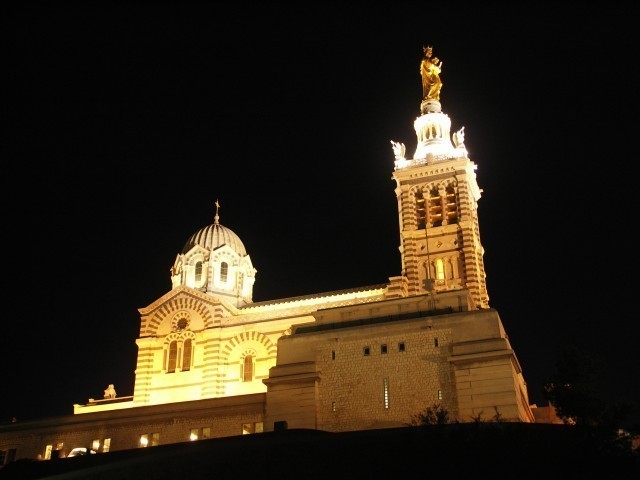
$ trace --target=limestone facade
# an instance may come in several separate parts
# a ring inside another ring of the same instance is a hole
[[[454,134],[455,147],[450,141],[450,119],[434,102],[414,123],[418,140],[415,159],[404,159],[404,145],[395,142],[395,172],[402,271],[385,284],[256,303],[251,298],[257,271],[238,236],[220,223],[217,211],[214,223],[192,234],[171,268],[171,290],[147,307],[142,308],[133,397],[96,399],[75,405],[73,416],[0,426],[0,450],[12,453],[2,458],[50,458],[56,451],[63,455],[75,447],[94,448],[100,452],[273,430],[278,425],[334,431],[358,430],[408,425],[413,415],[436,403],[446,408],[453,419],[463,422],[494,418],[515,422],[534,422],[523,373],[496,310],[489,308],[477,206],[481,193],[476,181],[475,164],[468,158],[462,129]]]

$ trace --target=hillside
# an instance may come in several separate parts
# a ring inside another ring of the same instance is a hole
[[[617,475],[634,476],[640,473],[640,463],[637,455],[622,454],[596,430],[556,425],[497,423],[478,423],[402,428],[336,433],[311,430],[290,430],[208,440],[48,461],[18,461],[0,470],[0,478],[32,479],[41,478],[77,479],[87,478],[111,480],[141,478],[145,480],[177,478],[193,479],[282,478],[308,479],[441,477],[460,478],[464,476],[507,475],[511,478],[526,479],[613,478]]]

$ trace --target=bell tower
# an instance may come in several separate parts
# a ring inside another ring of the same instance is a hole
[[[432,48],[427,47],[420,69],[423,79],[423,98],[420,108],[421,115],[414,122],[417,139],[417,147],[413,159],[404,158],[404,144],[394,142],[395,166],[392,178],[396,181],[396,193],[398,204],[401,243],[402,275],[405,279],[407,296],[463,289],[468,289],[472,308],[489,308],[483,257],[484,251],[480,239],[477,208],[481,193],[476,180],[476,166],[469,158],[464,143],[464,127],[450,135],[451,120],[441,109],[439,98],[442,83],[439,77],[442,62],[431,56]]]

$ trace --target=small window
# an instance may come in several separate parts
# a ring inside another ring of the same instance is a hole
[[[12,463],[15,459],[16,451],[17,451],[16,447],[11,449],[4,450],[0,450],[0,467],[7,464]]]
[[[416,213],[417,229],[424,229],[426,225],[426,209],[425,200],[422,192],[418,191],[415,196],[416,202]]]
[[[200,283],[202,279],[202,261],[201,263],[200,261],[196,263],[195,268],[195,281],[196,283]]]
[[[182,371],[188,371],[190,370],[192,355],[192,339],[189,338],[184,341],[183,350],[183,356]]]
[[[53,445],[46,445],[44,455],[44,459],[46,460],[50,460],[51,458],[52,453]]]
[[[263,422],[256,422],[254,423],[243,423],[242,426],[242,433],[243,435],[248,434],[258,433],[262,433],[264,428],[263,426]]]
[[[96,439],[92,441],[92,447],[91,447],[93,451],[98,452],[100,448],[100,440],[98,439]]]
[[[221,265],[220,275],[220,279],[221,283],[225,284],[227,283],[228,273],[228,265],[226,262],[222,262]]]
[[[332,401],[332,407],[331,405],[332,412],[335,412],[336,410],[336,402],[334,401]]]
[[[109,452],[110,448],[110,444],[111,440],[110,438],[105,438],[103,442],[102,450],[104,454],[105,453]]]
[[[441,258],[437,258],[439,259],[436,259],[436,279],[439,280],[445,280],[444,262]]]
[[[169,356],[167,369],[167,373],[171,373],[175,372],[176,368],[177,356],[177,341],[173,340],[170,344],[169,349]]]
[[[189,440],[191,441],[195,441],[199,439],[199,429],[197,428],[190,430]]]
[[[150,446],[155,446],[159,445],[159,439],[160,435],[157,431],[156,433],[146,434],[141,434],[139,437],[139,447],[144,448]]]
[[[202,430],[202,439],[206,439],[211,438],[211,427],[203,427]]]
[[[404,352],[405,350],[405,343],[403,342],[399,342],[398,347],[398,351],[400,352]]]
[[[387,344],[382,344],[381,347],[381,354],[386,354],[388,353],[388,349]]]
[[[434,346],[437,347],[439,346],[439,342],[437,337],[435,337],[434,340]]]
[[[383,393],[384,405],[384,409],[389,409],[389,382],[388,378],[384,378],[383,381]]]
[[[442,400],[443,399],[443,395],[442,390],[438,390],[438,400]]]
[[[335,360],[336,356],[336,355],[335,351],[333,351],[331,352],[332,360]]]
[[[363,350],[364,356],[369,356],[370,354],[370,348],[369,346],[365,346]]]
[[[242,382],[251,382],[253,379],[253,358],[251,355],[247,355],[244,359],[243,365]]]

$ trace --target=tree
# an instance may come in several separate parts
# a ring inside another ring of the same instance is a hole
[[[421,412],[412,416],[410,424],[411,426],[434,425],[440,425],[452,423],[447,409],[439,403],[434,403],[433,405],[428,407]]]
[[[622,423],[631,413],[631,405],[624,402],[618,402],[610,406],[596,395],[596,381],[602,367],[599,360],[574,346],[569,346],[562,351],[555,365],[555,370],[543,387],[543,393],[545,397],[555,409],[557,414],[565,423],[578,425],[612,427],[620,427]]]

